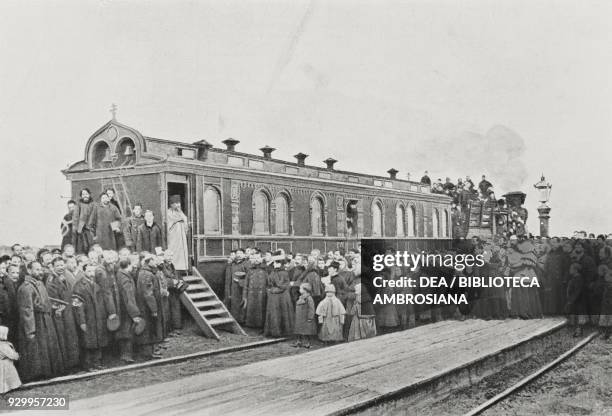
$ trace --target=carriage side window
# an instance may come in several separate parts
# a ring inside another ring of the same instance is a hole
[[[383,222],[382,205],[378,200],[372,204],[372,236],[376,236],[378,237],[383,236]]]
[[[442,219],[441,217],[442,222],[441,229],[442,237],[449,237],[449,233],[448,224],[449,223],[448,218],[448,212],[445,208],[442,213]]]
[[[407,223],[408,227],[408,236],[412,237],[416,236],[416,212],[415,207],[411,205],[408,209],[408,219]]]
[[[259,191],[254,194],[253,201],[253,234],[270,234],[270,201],[267,195],[263,191]]]
[[[319,197],[314,197],[311,201],[311,234],[320,236],[325,234],[324,219],[323,215],[324,209],[323,200]]]
[[[221,196],[219,192],[215,187],[207,186],[204,192],[203,198],[204,210],[204,230],[205,234],[221,234]]]
[[[440,233],[439,232],[439,213],[438,209],[434,208],[433,210],[432,221],[432,235],[434,238],[438,238]]]
[[[289,207],[287,197],[283,194],[281,194],[276,197],[275,202],[275,234],[289,234]]]
[[[405,219],[405,207],[398,203],[396,207],[396,236],[401,237],[405,236],[406,234]]]

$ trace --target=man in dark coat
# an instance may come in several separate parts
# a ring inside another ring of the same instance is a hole
[[[52,271],[46,283],[47,291],[54,309],[53,318],[64,363],[65,368],[69,369],[79,365],[79,353],[78,334],[75,320],[72,308],[72,295],[73,285],[66,280],[64,260],[60,257],[53,259],[52,266]]]
[[[429,176],[427,171],[425,171],[423,176],[420,181],[423,184],[427,185],[431,185],[431,180]]]
[[[243,291],[243,305],[245,312],[245,326],[252,328],[263,328],[265,322],[267,295],[266,291],[268,274],[262,264],[263,260],[259,251],[251,255],[250,261],[252,266],[248,271],[246,275]]]
[[[488,192],[489,190],[493,185],[487,180],[486,179],[485,175],[482,175],[482,179],[479,184],[478,187],[483,198],[485,198],[488,196]]]
[[[0,268],[0,324],[9,328],[8,340],[12,342],[16,342],[17,330],[17,326],[19,318],[16,293],[17,289],[16,287],[19,276],[19,267],[14,265],[9,265],[7,261],[3,261]],[[11,277],[17,278],[14,282]]]
[[[68,209],[68,213],[64,215],[61,224],[61,230],[62,236],[61,247],[62,251],[67,244],[72,244],[73,240],[73,214],[75,209],[76,203],[74,200],[69,200],[67,204]]]
[[[183,280],[181,276],[178,276],[172,262],[173,254],[169,249],[164,252],[164,259],[161,266],[161,270],[166,280],[166,284],[169,291],[169,308],[170,315],[169,320],[171,335],[179,335],[182,328],[182,318],[180,294],[178,290],[179,284]]]
[[[28,274],[18,290],[17,297],[19,312],[18,350],[20,355],[19,366],[20,377],[24,381],[29,381],[43,377],[52,377],[60,375],[65,371],[61,352],[59,348],[59,343],[52,316],[53,310],[45,287],[41,280],[43,271],[40,262],[34,261],[28,265]]]
[[[84,274],[77,281],[73,289],[73,304],[77,323],[80,329],[80,341],[82,349],[82,364],[85,370],[102,367],[102,348],[108,346],[110,337],[107,327],[107,319],[114,314],[114,305],[110,296],[102,290],[95,281],[96,265],[90,264],[85,266]]]
[[[585,242],[577,242],[571,255],[572,260],[580,264],[581,266],[581,272],[584,283],[583,291],[586,298],[586,313],[592,324],[598,324],[601,303],[603,291],[597,270],[597,266],[593,258],[587,254],[584,246]]]
[[[75,249],[76,253],[88,253],[90,248],[93,243],[93,236],[89,227],[89,222],[94,206],[89,189],[86,188],[81,190],[79,200],[75,207],[72,217],[72,224],[73,230],[72,239],[72,243]]]
[[[142,206],[140,203],[136,203],[132,208],[132,216],[126,219],[123,232],[125,240],[126,247],[133,251],[137,248],[136,247],[138,229],[144,222],[142,210]]]
[[[141,267],[139,271],[136,289],[136,299],[137,305],[142,317],[146,323],[144,331],[136,337],[136,344],[140,346],[142,355],[148,358],[161,358],[160,354],[154,352],[155,346],[163,340],[163,330],[161,297],[159,280],[156,274],[157,272],[155,256],[148,253],[142,258]]]
[[[145,251],[151,253],[156,253],[158,247],[163,250],[165,246],[161,227],[155,222],[153,211],[147,210],[144,215],[144,221],[137,229],[136,251],[141,252]]]
[[[105,250],[117,250],[117,241],[116,236],[120,231],[120,227],[121,215],[117,207],[110,203],[110,199],[106,193],[103,193],[100,198],[100,203],[93,208],[91,216],[89,220],[89,226],[93,233],[94,237],[94,242],[98,244]]]
[[[119,291],[116,279],[115,266],[118,260],[117,252],[107,250],[103,252],[101,264],[96,269],[95,280],[107,297],[109,296],[114,307],[112,313],[120,316],[121,314],[119,296]]]
[[[230,272],[229,276],[226,276],[225,289],[225,295],[226,305],[229,306],[230,312],[236,321],[241,324],[244,323],[245,313],[243,306],[243,290],[245,283],[246,274],[248,270],[248,265],[246,259],[245,254],[243,249],[237,249],[235,260],[230,266]]]
[[[115,336],[119,343],[119,347],[122,360],[127,363],[134,362],[133,356],[134,324],[140,322],[141,318],[141,314],[136,301],[136,286],[131,275],[132,267],[130,260],[120,260],[119,267],[116,278],[119,291],[120,313],[120,327]]]

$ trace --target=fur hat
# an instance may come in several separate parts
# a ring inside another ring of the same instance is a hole
[[[177,203],[181,203],[181,200],[180,195],[171,195],[169,199],[169,204],[171,205]]]

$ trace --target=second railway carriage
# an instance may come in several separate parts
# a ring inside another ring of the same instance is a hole
[[[297,153],[294,161],[277,160],[271,156],[275,149],[268,146],[261,148],[261,156],[236,151],[238,140],[230,139],[224,140],[225,149],[215,148],[205,140],[187,143],[148,137],[131,127],[122,124],[113,119],[97,130],[86,142],[83,160],[73,164],[63,172],[72,185],[72,195],[76,199],[81,188],[88,187],[95,197],[109,186],[115,189],[124,215],[129,217],[131,205],[139,201],[145,209],[152,209],[159,224],[164,226],[169,195],[180,195],[190,226],[190,257],[193,263],[207,278],[218,294],[222,292],[225,258],[237,247],[256,246],[264,250],[283,249],[288,252],[308,252],[314,248],[327,251],[342,247],[349,249],[358,245],[365,238],[392,239],[398,249],[416,250],[449,247],[451,243],[451,202],[449,196],[430,193],[430,187],[420,183],[398,179],[396,169],[389,169],[389,176],[376,176],[335,169],[336,160],[329,158],[322,167],[306,164],[307,154]]]

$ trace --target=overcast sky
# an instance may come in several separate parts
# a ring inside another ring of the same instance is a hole
[[[3,182],[0,198],[0,243],[59,244],[59,224],[70,189],[60,170],[83,157],[84,145],[91,134],[110,119],[110,103],[119,105],[117,119],[149,136],[189,141],[207,139],[218,147],[227,136],[241,140],[237,150],[259,153],[258,148],[266,144],[278,148],[274,156],[290,160],[299,151],[309,154],[308,163],[323,166],[322,160],[334,156],[339,169],[384,175],[391,166],[418,179],[427,168],[433,178],[488,175],[498,194],[518,190],[526,191],[530,231],[538,233],[536,194],[533,187],[542,172],[553,185],[551,200],[551,233],[568,234],[577,229],[611,233],[609,165],[612,143],[612,82],[612,1],[470,1],[197,1],[4,1],[0,2],[0,171]]]

